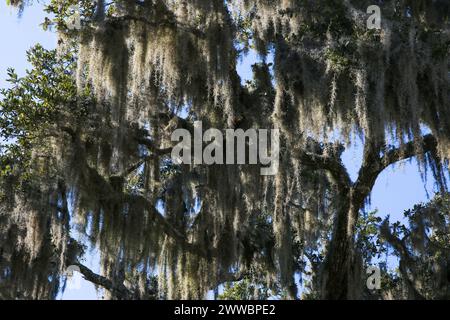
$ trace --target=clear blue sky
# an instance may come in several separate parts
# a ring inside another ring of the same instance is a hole
[[[46,48],[54,48],[56,44],[56,37],[54,33],[44,32],[40,26],[45,15],[40,4],[26,9],[21,19],[19,19],[16,12],[6,7],[4,0],[0,0],[0,40],[2,44],[0,64],[0,87],[4,88],[7,84],[5,80],[7,67],[14,67],[19,75],[23,75],[25,71],[29,66],[26,61],[26,51],[36,43],[40,43]],[[414,160],[410,163],[406,161],[400,165],[396,165],[395,172],[392,167],[384,171],[377,180],[371,198],[372,202],[370,209],[378,209],[381,217],[391,214],[391,222],[403,218],[403,211],[410,208],[415,204],[427,200],[423,183]],[[343,154],[343,159],[353,180],[356,176],[361,162],[361,146],[357,144]],[[67,290],[61,298],[66,299],[95,299],[97,296],[93,285],[85,280],[81,281],[82,286],[80,290]],[[242,78],[247,79],[251,76],[251,64],[258,58],[253,54],[249,54],[239,65],[238,71]],[[93,254],[93,258],[88,259],[87,264],[91,266],[98,273],[98,264],[93,261],[98,261],[98,254]],[[432,195],[433,191],[432,177],[429,177],[427,185],[428,192]]]

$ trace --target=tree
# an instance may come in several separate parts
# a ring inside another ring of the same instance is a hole
[[[445,1],[380,1],[383,17],[381,30],[366,28],[368,1],[270,1],[266,0],[224,1],[195,0],[189,1],[69,1],[51,0],[46,9],[55,16],[45,21],[45,27],[55,27],[60,38],[57,51],[49,52],[37,47],[31,57],[36,66],[25,78],[19,79],[11,72],[12,88],[4,91],[0,108],[3,141],[7,141],[3,156],[1,229],[2,266],[8,285],[2,294],[20,297],[54,297],[65,269],[70,265],[78,265],[85,278],[107,289],[110,298],[199,298],[222,284],[247,279],[290,298],[298,298],[295,276],[310,273],[316,298],[349,299],[364,297],[363,264],[365,255],[356,239],[358,234],[357,221],[364,217],[365,205],[378,175],[390,165],[415,156],[423,169],[430,168],[440,189],[446,191],[445,173],[450,155],[449,80],[449,4]],[[202,120],[204,128],[275,128],[281,131],[280,167],[276,176],[260,176],[260,165],[180,165],[171,161],[171,132],[179,127],[193,132],[193,120]],[[351,180],[341,160],[342,151],[356,136],[361,136],[364,144],[363,162],[356,181]],[[69,234],[74,227],[100,249],[102,273],[98,276],[81,264],[83,244]],[[254,79],[243,86],[236,70],[237,60],[249,50],[257,50],[262,60],[253,66]],[[69,25],[75,4],[82,20],[79,29]],[[274,64],[267,63],[268,55],[274,55]],[[9,1],[22,8],[24,1]],[[158,289],[152,278],[158,274]]]

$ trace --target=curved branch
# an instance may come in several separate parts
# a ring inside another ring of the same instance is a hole
[[[83,275],[84,279],[98,286],[100,286],[108,290],[117,294],[120,299],[130,299],[133,295],[131,291],[127,289],[123,283],[115,283],[109,279],[103,276],[97,274],[82,264],[77,262],[73,264],[71,264],[78,267],[81,274]]]
[[[387,153],[381,160],[384,169],[390,165],[396,162],[410,158],[414,156],[418,155],[417,150],[415,146],[417,145],[421,145],[423,150],[423,154],[437,150],[437,141],[435,137],[431,134],[427,134],[418,142],[412,141],[408,143],[401,148],[397,148],[389,151]]]
[[[363,163],[359,173],[358,178],[354,185],[354,205],[359,208],[361,208],[365,199],[366,199],[373,187],[377,178],[382,171],[392,164],[419,155],[416,145],[421,145],[423,154],[435,151],[437,146],[437,141],[431,133],[422,137],[421,141],[411,141],[399,148],[392,149],[386,152],[382,158],[380,154],[383,145],[367,142],[365,147]]]

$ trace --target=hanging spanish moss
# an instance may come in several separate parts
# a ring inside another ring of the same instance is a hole
[[[450,158],[449,32],[444,1],[386,1],[383,7],[383,24],[381,30],[366,29],[366,1],[290,1],[247,0],[236,2],[202,0],[182,1],[94,1],[84,12],[81,30],[60,30],[60,55],[74,50],[76,69],[71,75],[76,93],[70,107],[84,110],[78,114],[62,111],[38,133],[51,136],[43,146],[32,146],[27,180],[18,172],[2,180],[2,200],[0,210],[0,281],[11,292],[22,294],[11,298],[54,298],[63,284],[63,275],[68,265],[79,265],[83,250],[73,231],[88,240],[86,246],[99,249],[101,272],[96,279],[107,289],[107,299],[201,299],[224,283],[249,279],[287,298],[298,299],[296,276],[313,270],[315,291],[335,290],[327,282],[336,265],[352,271],[355,279],[343,279],[349,288],[337,297],[355,297],[361,294],[362,255],[356,249],[350,253],[357,219],[381,170],[400,160],[417,156],[422,168],[430,169],[442,190],[446,187],[444,168]],[[260,176],[260,164],[226,165],[179,165],[172,162],[170,134],[179,127],[194,133],[193,121],[202,121],[204,129],[281,129],[280,166],[275,176]],[[379,149],[365,149],[361,178],[354,184],[341,163],[344,146],[354,143],[355,132],[368,145]],[[253,80],[243,86],[235,68],[243,46],[253,46],[263,58],[253,65]],[[349,263],[339,264],[339,256],[330,254],[330,248],[341,248]],[[415,221],[416,235],[424,234],[421,221]],[[238,42],[246,31],[252,40]],[[274,55],[274,66],[265,61],[268,55]],[[424,242],[412,239],[414,248]],[[425,130],[432,132],[427,138],[422,135]],[[384,235],[392,238],[387,227]]]

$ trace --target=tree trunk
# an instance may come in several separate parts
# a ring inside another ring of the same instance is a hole
[[[332,300],[359,299],[360,286],[359,275],[360,267],[355,245],[355,228],[359,210],[358,206],[353,205],[351,196],[344,195],[341,200],[341,206],[335,220],[335,225],[324,263],[322,286],[322,299]]]

